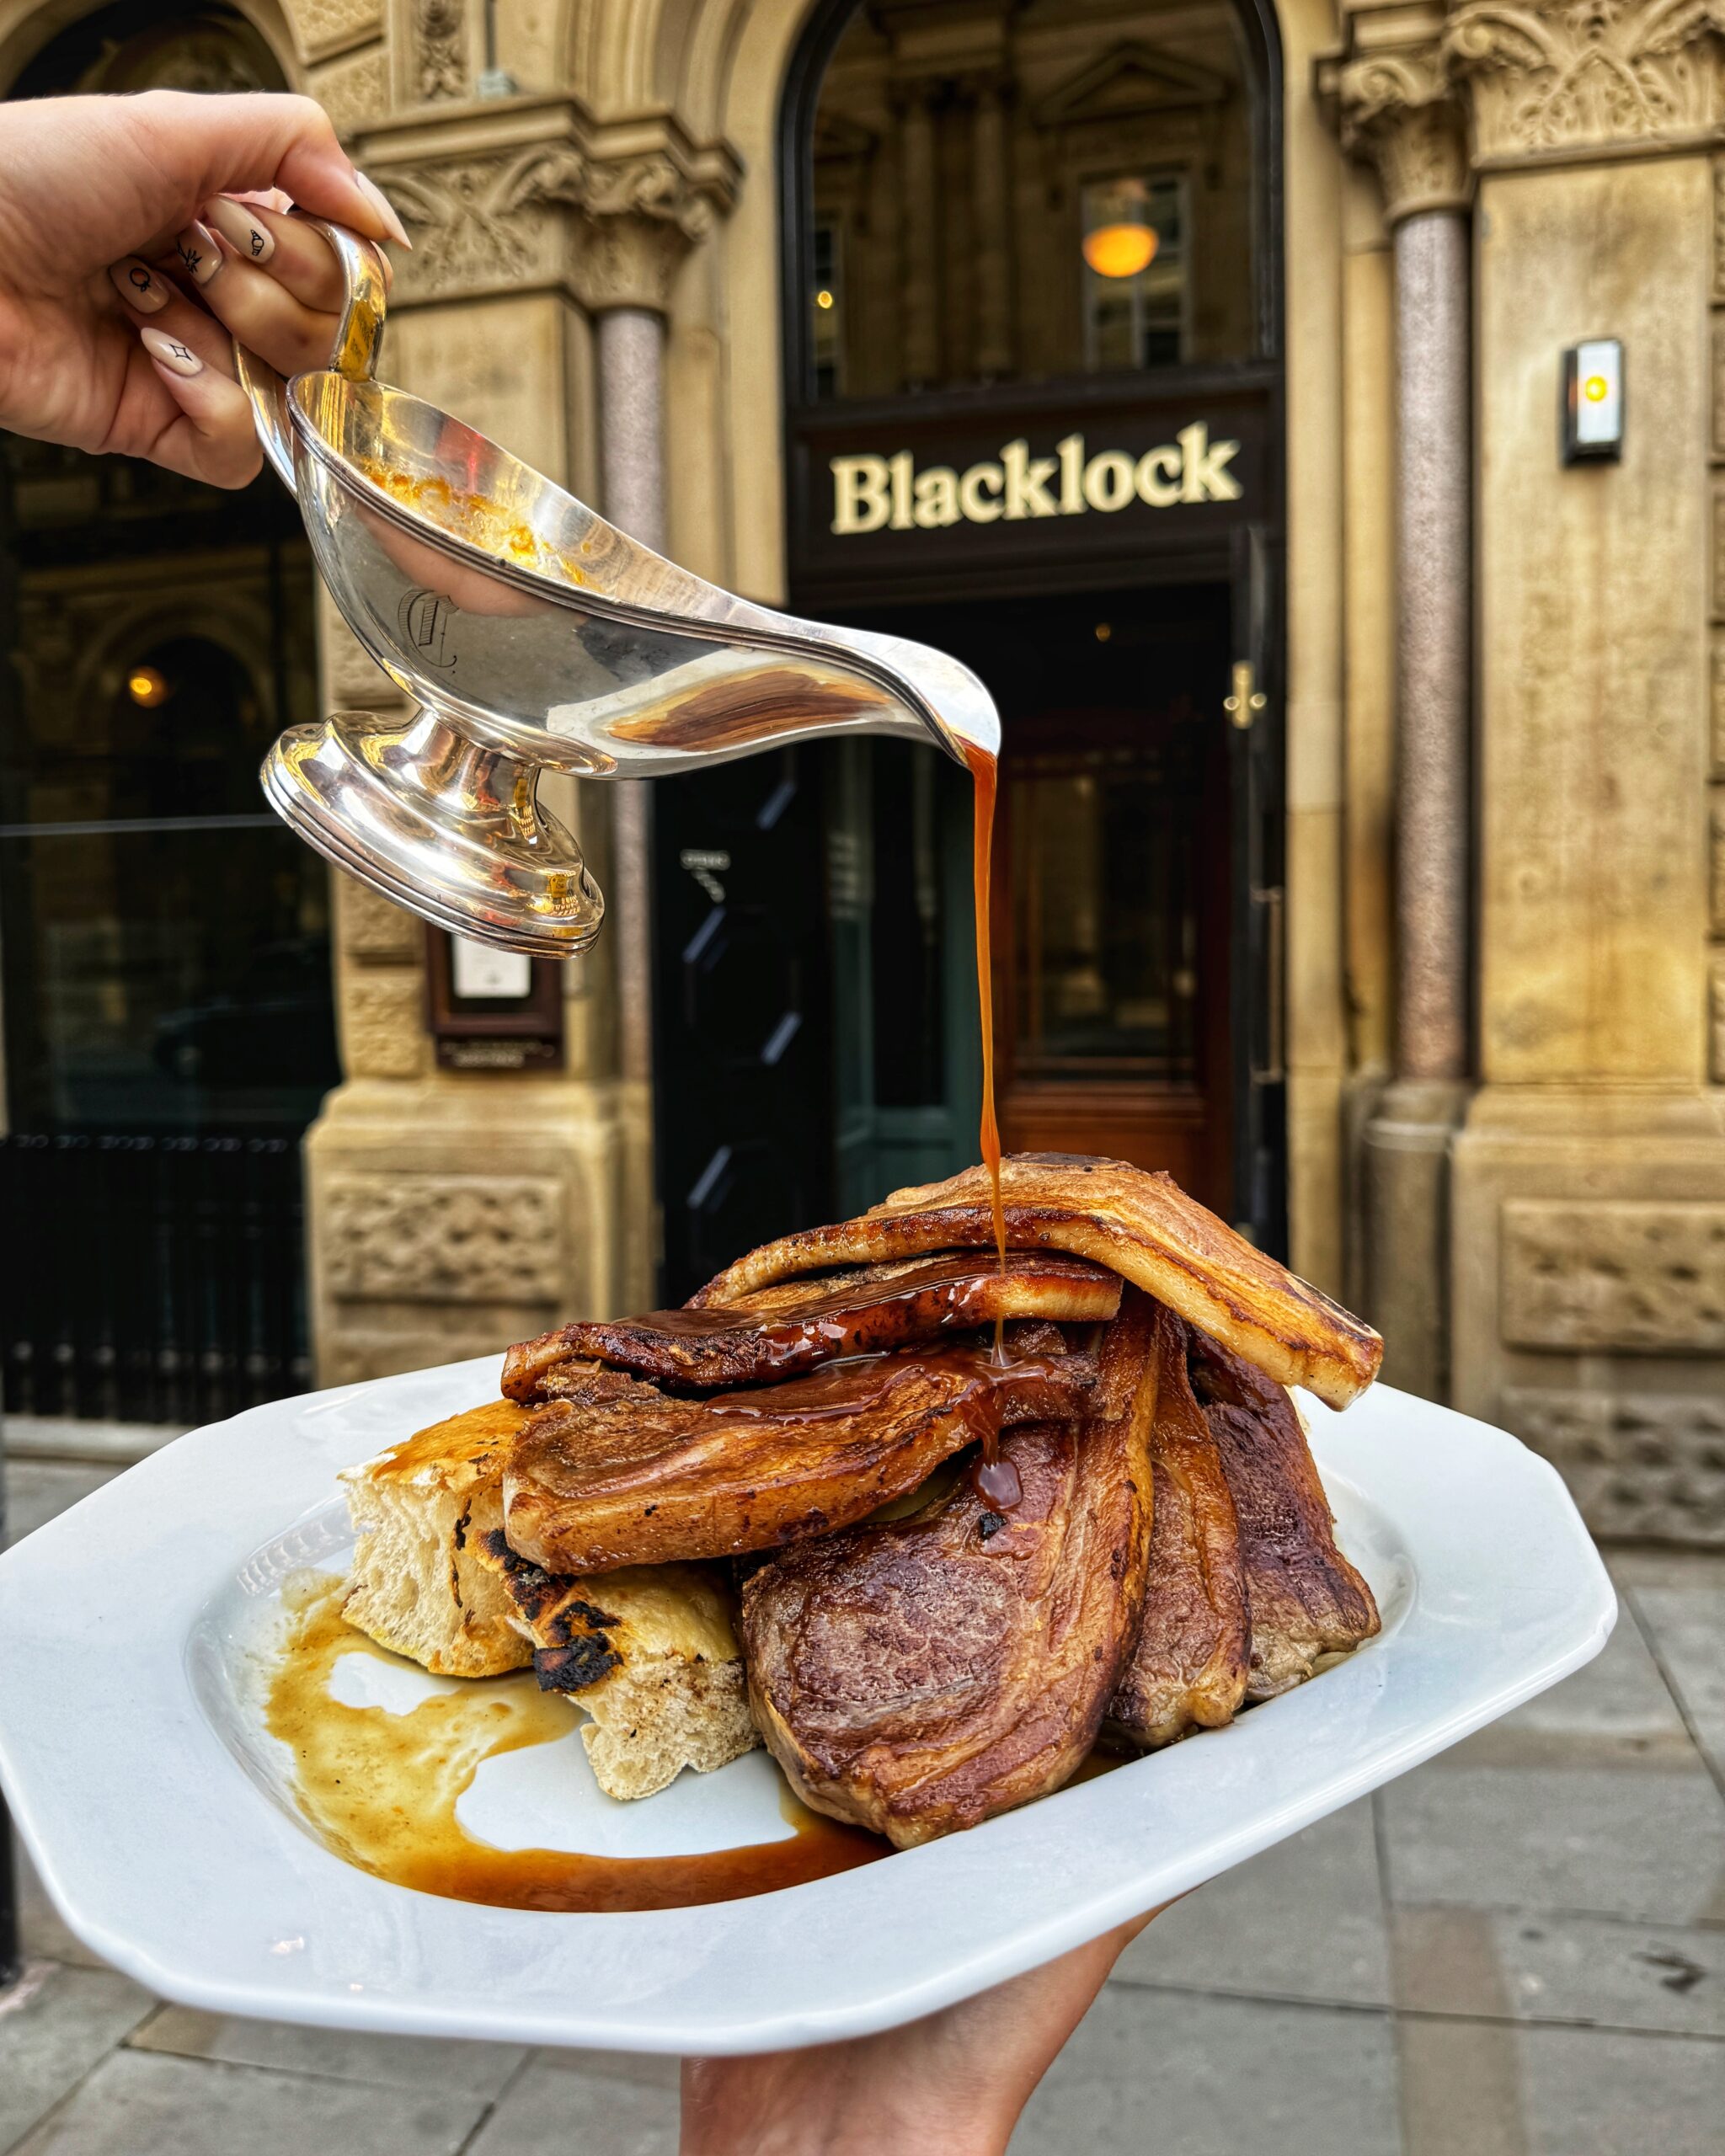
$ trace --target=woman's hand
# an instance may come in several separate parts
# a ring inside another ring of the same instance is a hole
[[[1002,2156],[1023,2105],[1093,2000],[1121,1951],[1151,1919],[1147,1916],[999,1987],[918,2022],[869,2038],[784,2053],[684,2062],[681,2156]]]
[[[387,200],[345,157],[328,117],[310,99],[265,94],[206,96],[163,91],[134,96],[33,99],[0,106],[0,427],[86,450],[135,455],[209,483],[237,488],[254,477],[261,462],[248,400],[235,380],[230,340],[234,334],[283,373],[326,363],[342,302],[341,277],[332,252],[314,232],[280,213],[289,201],[375,240],[407,238]]]

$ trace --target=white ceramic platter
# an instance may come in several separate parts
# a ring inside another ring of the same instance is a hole
[[[163,1996],[202,2009],[357,2029],[703,2055],[775,2048],[857,2036],[915,2018],[1012,1976],[1193,1887],[1399,1774],[1559,1679],[1599,1652],[1616,1617],[1608,1577],[1557,1474],[1506,1433],[1380,1386],[1343,1416],[1301,1400],[1344,1547],[1370,1579],[1385,1618],[1381,1636],[1306,1685],[1198,1737],[961,1834],[827,1879],[737,1903],[638,1913],[557,1914],[478,1906],[400,1889],[345,1864],[315,1839],[291,1805],[285,1753],[257,1715],[259,1652],[280,1626],[279,1582],[296,1567],[340,1568],[349,1545],[335,1471],[494,1393],[497,1363],[488,1359],[270,1405],[183,1437],[0,1557],[0,1774],[24,1840],[66,1921],[92,1950]],[[782,1833],[775,1773],[760,1753],[630,1806],[599,1794],[574,1737],[487,1763],[460,1812],[468,1831],[505,1847],[553,1846],[631,1856],[728,1847]],[[407,1668],[365,1678],[384,1710],[409,1705],[430,1683]]]

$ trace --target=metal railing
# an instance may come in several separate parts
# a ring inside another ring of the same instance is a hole
[[[204,1422],[308,1387],[300,1142],[288,1137],[16,1134],[0,1141],[0,1335],[6,1411],[17,1414],[162,1423]]]

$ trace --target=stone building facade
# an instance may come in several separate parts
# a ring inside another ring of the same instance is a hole
[[[1515,1429],[1561,1465],[1602,1530],[1725,1541],[1725,36],[1692,0],[1401,0],[1394,7],[1290,0],[1254,12],[1276,104],[1252,134],[1228,117],[1229,67],[1189,7],[1121,2],[1046,93],[1054,118],[1139,68],[1215,169],[1269,157],[1279,221],[1282,617],[1271,690],[1281,731],[1274,1016],[1289,1253],[1298,1269],[1365,1307],[1389,1337],[1388,1378]],[[770,603],[797,590],[787,479],[783,112],[811,30],[806,0],[238,0],[286,82],[319,99],[414,237],[397,265],[384,372],[470,421],[700,574]],[[317,1366],[327,1383],[487,1350],[574,1311],[617,1309],[654,1292],[656,1086],[649,809],[633,787],[568,784],[562,801],[609,896],[611,927],[566,979],[564,1067],[551,1075],[441,1069],[425,1027],[425,939],[417,924],[346,882],[335,894],[336,994],[344,1075],[306,1140]],[[927,83],[962,83],[968,143],[994,157],[1011,119],[982,18],[1022,41],[1053,30],[1049,6],[889,0],[839,56],[911,158],[937,158]],[[1562,354],[1597,336],[1622,340],[1628,393],[1621,460],[1566,466],[1559,448]],[[990,263],[1032,241],[980,195],[957,245],[978,263],[962,331],[973,373],[1005,374],[1027,311]],[[906,340],[953,341],[915,291],[921,243],[906,226],[901,253],[852,265]],[[318,636],[326,702],[375,707],[390,691],[326,608]],[[69,11],[3,0],[0,75],[13,81]],[[815,200],[843,206],[852,144],[834,125],[815,135]]]

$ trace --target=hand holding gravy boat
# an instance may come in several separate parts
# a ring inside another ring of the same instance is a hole
[[[314,219],[343,265],[348,297],[330,367],[286,381],[242,349],[238,361],[270,462],[296,495],[320,572],[358,641],[419,707],[410,716],[350,712],[283,734],[264,765],[264,788],[275,809],[318,851],[407,909],[451,931],[538,956],[565,956],[587,947],[599,931],[604,903],[571,835],[536,803],[537,774],[546,767],[595,778],[654,776],[840,732],[922,739],[991,779],[1001,733],[994,704],[978,678],[948,656],[905,640],[800,621],[725,593],[638,544],[564,490],[450,414],[374,377],[386,307],[382,267],[371,243]]]

